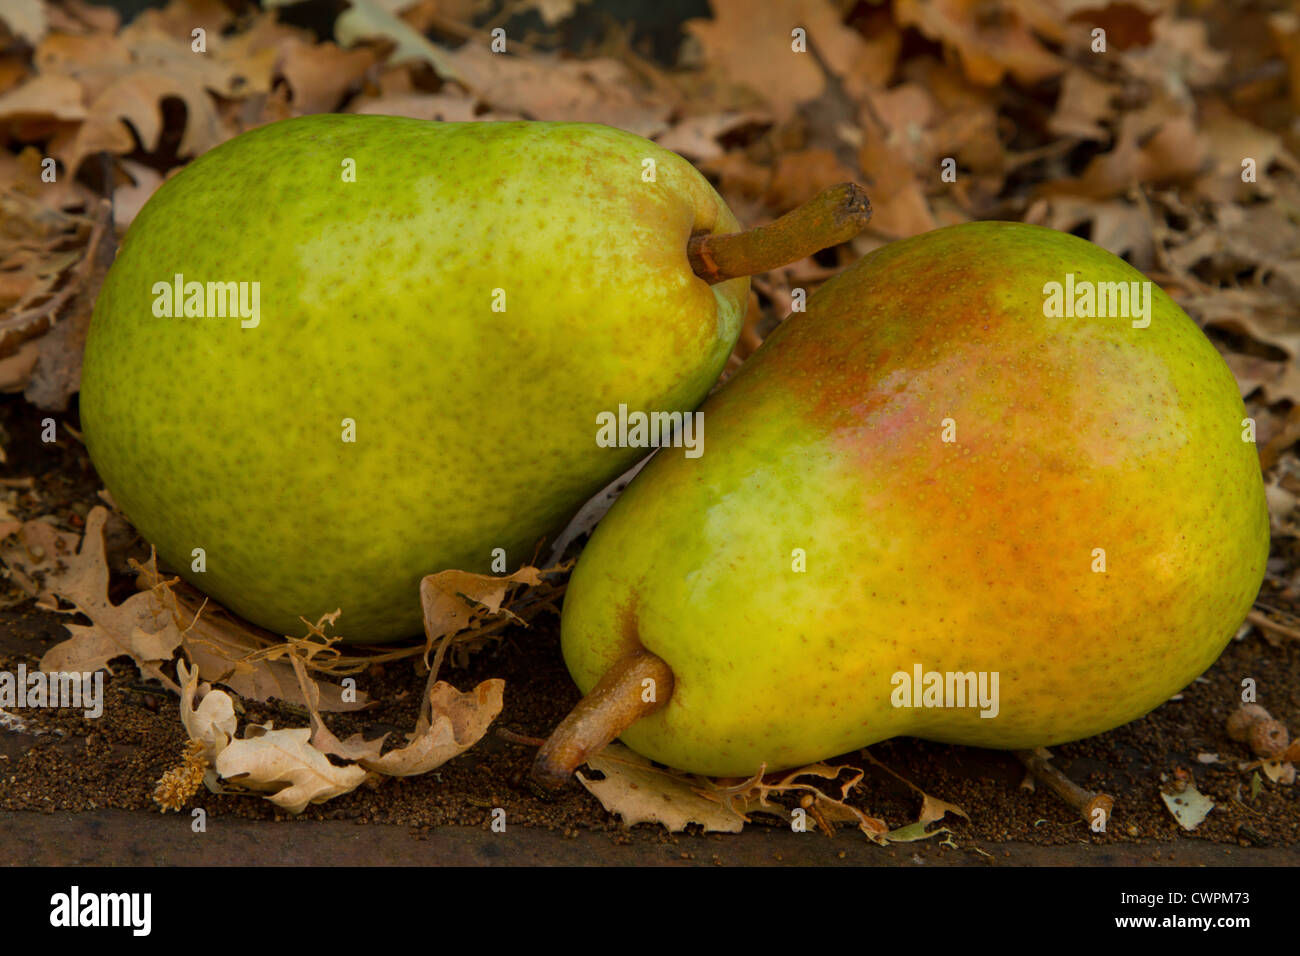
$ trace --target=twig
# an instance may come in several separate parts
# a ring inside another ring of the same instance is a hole
[[[546,743],[545,738],[534,737],[520,734],[503,727],[497,727],[493,729],[497,736],[507,741],[533,747],[540,747]]]
[[[1259,627],[1292,639],[1300,639],[1300,630],[1282,625],[1272,620],[1260,611],[1252,610],[1246,616],[1247,622]]]
[[[1035,777],[1054,791],[1089,823],[1094,822],[1096,809],[1104,810],[1105,820],[1109,820],[1115,802],[1110,796],[1089,791],[1075,784],[1050,762],[1052,755],[1044,747],[1033,750],[1018,750],[1016,755]]]

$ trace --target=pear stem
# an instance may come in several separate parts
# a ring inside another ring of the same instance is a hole
[[[717,235],[704,234],[691,237],[688,244],[688,257],[693,272],[710,285],[775,269],[851,239],[864,229],[873,214],[865,189],[853,183],[842,183],[823,190],[807,202],[769,224],[741,232]]]
[[[672,670],[663,659],[646,650],[639,650],[617,661],[558,726],[539,750],[530,774],[532,780],[546,790],[558,790],[568,784],[575,770],[616,738],[638,720],[661,709],[671,697],[674,681]]]

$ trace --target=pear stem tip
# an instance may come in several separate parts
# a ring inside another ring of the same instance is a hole
[[[766,225],[742,232],[723,234],[702,234],[691,237],[688,243],[688,257],[692,270],[702,279],[712,285],[735,278],[767,272],[853,238],[868,224],[873,213],[865,189],[854,183],[842,183],[823,190],[807,202]]]

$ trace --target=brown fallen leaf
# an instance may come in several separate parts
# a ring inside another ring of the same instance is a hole
[[[528,565],[509,575],[486,575],[456,570],[448,570],[425,576],[421,581],[419,590],[426,638],[424,661],[431,670],[431,677],[436,675],[447,652],[453,646],[493,635],[512,623],[524,623],[533,613],[550,606],[550,602],[564,588],[561,582],[545,582],[542,575],[567,570],[567,563],[543,571]],[[511,600],[510,607],[505,606],[508,594],[520,585],[537,587],[520,601]],[[428,662],[431,652],[434,656],[433,663]]]
[[[361,766],[373,771],[392,776],[408,776],[422,774],[434,769],[467,750],[483,737],[491,723],[502,710],[505,681],[498,679],[482,681],[474,690],[463,693],[445,682],[438,682],[429,690],[428,699],[414,730],[408,737],[405,745],[378,756],[367,756],[360,759]]]
[[[0,122],[36,118],[73,122],[85,119],[87,115],[81,83],[69,76],[53,74],[36,77],[0,96]]]
[[[481,119],[476,110],[475,101],[462,95],[447,93],[428,94],[408,92],[404,93],[387,93],[376,96],[359,96],[347,106],[347,111],[352,113],[407,117],[415,119],[449,122],[467,122]]]
[[[982,0],[896,0],[895,18],[900,26],[912,26],[954,52],[970,80],[979,85],[990,86],[1000,83],[1008,72],[1022,83],[1033,84],[1062,73],[1066,65],[1042,43],[1040,36],[1059,41],[1065,36],[1062,22],[1054,10],[1036,0],[1010,0],[994,5],[985,4]]]
[[[413,60],[428,63],[440,77],[446,80],[467,82],[450,51],[434,44],[389,9],[392,5],[374,0],[349,0],[349,7],[341,13],[335,23],[334,32],[339,45],[344,48],[350,48],[367,39],[380,38],[391,40],[394,45],[387,62],[396,63]],[[269,8],[293,5],[303,0],[267,0],[264,5]]]
[[[62,292],[70,295],[52,327],[39,339],[38,358],[24,392],[26,399],[38,408],[51,411],[65,411],[72,395],[79,391],[84,347],[96,299],[100,288],[116,253],[117,245],[113,228],[111,203],[102,199],[94,211],[92,230],[81,260]]]
[[[13,36],[31,45],[38,43],[48,29],[48,16],[43,0],[7,0],[5,7],[0,10],[0,21],[8,27]]]
[[[846,802],[848,797],[864,776],[863,770],[853,767],[818,763],[766,777],[761,774],[729,787],[700,777],[705,794],[722,797],[734,809],[746,815],[761,813],[777,816],[787,821],[793,819],[792,811],[769,799],[775,794],[800,794],[799,804],[828,836],[834,833],[834,827],[842,823],[856,826],[862,833],[874,842],[881,843],[889,828],[884,821]],[[840,783],[838,797],[827,793],[820,785],[808,782],[807,777],[837,783],[846,770],[849,778]]]
[[[1083,69],[1073,68],[1066,72],[1055,110],[1049,121],[1049,129],[1058,136],[1071,136],[1079,139],[1104,142],[1109,140],[1111,134],[1107,125],[1117,113],[1113,103],[1122,90],[1119,86],[1099,79]]]
[[[283,637],[262,630],[238,618],[178,578],[164,579],[153,561],[137,567],[137,588],[160,595],[160,600],[167,601],[182,625],[184,651],[193,662],[203,680],[224,685],[245,699],[265,702],[274,698],[299,706],[309,706],[292,664],[282,658],[290,647]],[[345,695],[343,687],[328,680],[313,681],[318,693],[316,706],[327,712],[346,712],[364,709],[372,703],[369,694],[355,688]]]
[[[147,152],[158,150],[162,128],[161,100],[173,96],[185,104],[187,112],[185,128],[178,150],[185,158],[198,156],[232,136],[233,132],[223,122],[210,95],[193,79],[155,70],[132,71],[116,79],[96,94],[88,106],[88,119],[81,124],[71,142],[50,150],[65,168],[75,173],[87,156],[103,151],[118,155],[132,153],[136,148],[136,135]]]
[[[833,152],[823,149],[808,149],[783,155],[779,159],[767,188],[766,199],[767,205],[778,214],[786,212],[802,204],[827,187],[840,183],[855,181],[858,177],[857,171],[846,166],[839,161]]]
[[[727,83],[740,86],[769,106],[777,118],[788,118],[799,105],[818,99],[827,87],[827,69],[843,84],[850,97],[859,98],[870,88],[883,86],[892,75],[901,44],[901,35],[887,16],[872,17],[868,36],[843,23],[836,5],[826,0],[768,0],[761,16],[756,16],[749,0],[712,0],[713,18],[688,20],[685,29],[699,42],[705,62]],[[803,29],[805,52],[795,50],[795,28]]]
[[[130,655],[143,675],[154,678],[178,694],[180,689],[158,666],[170,660],[183,638],[174,620],[151,593],[137,593],[119,605],[113,605],[108,596],[109,571],[105,560],[103,530],[109,512],[98,505],[88,513],[79,551],[71,554],[67,535],[38,520],[25,523],[20,533],[0,546],[0,559],[19,576],[39,583],[41,597],[63,599],[91,620],[91,625],[64,624],[71,636],[47,651],[39,664],[44,672],[91,672],[107,668],[112,659]]]
[[[118,165],[131,179],[114,189],[112,203],[115,229],[123,233],[163,181],[163,177],[154,169],[128,159],[119,159]]]
[[[295,109],[304,114],[334,111],[338,107],[349,88],[360,80],[376,61],[379,55],[374,48],[366,47],[346,51],[331,43],[314,44],[298,38],[287,43],[279,68],[292,92],[292,102]]]
[[[747,125],[770,125],[771,119],[764,113],[757,111],[724,111],[685,118],[657,137],[656,141],[665,148],[694,160],[716,159],[724,155],[725,151],[718,141],[721,136]]]
[[[828,0],[776,0],[769,2],[763,16],[755,16],[751,4],[743,0],[712,0],[712,18],[687,20],[685,30],[699,42],[705,61],[728,83],[747,88],[758,102],[766,103],[779,118],[789,117],[798,105],[818,98],[825,87],[825,74],[812,54],[792,50],[792,30],[797,27],[805,29],[816,44],[824,34],[808,18],[816,19],[818,26],[829,26],[827,32],[844,29]]]
[[[1089,240],[1118,256],[1126,257],[1139,270],[1148,271],[1155,263],[1155,240],[1150,213],[1138,205],[1122,200],[1099,201],[1080,197],[1059,196],[1036,201],[1025,214],[1024,221],[1069,233],[1083,224],[1091,224]]]

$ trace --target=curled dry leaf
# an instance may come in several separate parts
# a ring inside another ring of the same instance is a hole
[[[310,728],[273,729],[269,723],[263,726],[253,725],[246,730],[253,736],[231,740],[216,758],[215,770],[224,781],[242,788],[266,794],[270,801],[294,814],[301,813],[309,803],[319,803],[353,790],[367,777],[367,771],[358,765],[336,766],[325,755],[310,744]]]
[[[360,763],[365,768],[391,776],[410,776],[428,772],[467,750],[483,737],[492,721],[499,715],[503,705],[504,680],[490,678],[469,692],[461,693],[445,682],[438,682],[430,689],[428,703],[406,745],[379,756],[362,757]]]
[[[234,737],[238,726],[232,698],[222,690],[214,692],[212,686],[206,682],[200,683],[198,670],[187,667],[183,659],[177,661],[177,675],[182,687],[180,709],[181,721],[190,739],[203,745],[205,755],[209,761],[214,760]]]
[[[370,775],[408,776],[429,772],[468,749],[481,738],[502,708],[504,681],[490,679],[464,695],[445,683],[434,684],[416,727],[404,747],[380,755],[384,737],[366,742],[359,734],[340,743],[324,724],[318,711],[319,687],[308,677],[301,658],[294,655],[291,668],[311,711],[312,728],[273,729],[270,724],[246,727],[245,738],[236,738],[234,700],[225,692],[200,683],[198,671],[179,661],[177,667],[182,683],[180,717],[190,739],[199,743],[212,771],[204,777],[211,790],[221,791],[225,785],[266,795],[269,800],[297,815],[310,803],[319,803],[353,790]],[[346,766],[330,762],[330,753],[348,760]]]
[[[509,575],[486,575],[450,569],[421,579],[420,590],[426,638],[424,660],[435,676],[449,648],[453,646],[465,647],[467,642],[494,635],[512,623],[524,623],[540,610],[551,606],[551,601],[563,588],[563,582],[544,581],[543,574],[566,570],[568,565],[558,565],[544,571],[528,565]],[[536,588],[518,600],[511,598],[506,608],[507,597],[511,590],[521,584]],[[428,657],[432,652],[435,656],[431,664]]]
[[[845,802],[863,776],[861,769],[817,764],[765,778],[762,774],[736,784],[659,767],[620,744],[611,744],[587,762],[589,767],[605,775],[602,781],[576,774],[581,784],[599,800],[606,810],[619,816],[629,826],[639,823],[657,823],[676,833],[692,823],[702,825],[707,832],[739,832],[752,814],[760,813],[791,821],[793,811],[771,799],[774,794],[799,795],[802,807],[817,826],[830,835],[838,824],[856,825],[868,838],[881,843],[889,828],[884,822]],[[838,796],[832,795],[807,778],[838,781],[846,769],[851,776],[840,785]]]

